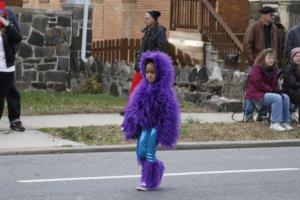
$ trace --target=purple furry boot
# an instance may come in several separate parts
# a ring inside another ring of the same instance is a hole
[[[156,162],[151,162],[147,161],[141,162],[142,166],[142,172],[140,184],[137,188],[139,190],[145,191],[150,190],[154,190],[159,187],[160,183],[162,179],[165,167],[164,166],[162,161],[157,160]]]

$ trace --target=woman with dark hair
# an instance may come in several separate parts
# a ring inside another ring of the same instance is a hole
[[[290,109],[290,101],[289,96],[278,91],[279,87],[278,85],[277,74],[275,67],[275,51],[269,48],[262,50],[256,59],[254,63],[254,67],[249,76],[246,92],[246,96],[245,98],[261,106],[263,110],[268,110],[271,105],[272,112],[270,129],[277,131],[293,130],[293,129],[290,125],[291,121],[289,107]]]

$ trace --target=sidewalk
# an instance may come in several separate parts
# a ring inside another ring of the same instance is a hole
[[[58,127],[81,126],[99,126],[103,125],[116,124],[121,125],[122,121],[123,121],[123,117],[118,114],[70,114],[68,115],[56,115],[34,116],[23,116],[22,120],[27,129],[52,128]],[[202,123],[210,123],[219,122],[230,123],[235,122],[231,118],[232,113],[182,113],[181,118],[182,122],[191,121],[198,121]],[[3,120],[0,120],[0,129],[2,130],[8,128],[8,122],[7,118],[3,117]],[[242,120],[242,113],[236,115],[237,120]]]
[[[118,114],[73,114],[71,115],[61,115],[39,116],[23,116],[22,120],[26,128],[26,131],[22,133],[9,130],[9,124],[6,118],[0,121],[0,155],[31,154],[56,153],[92,152],[115,151],[123,151],[134,150],[134,145],[95,146],[90,146],[66,140],[41,132],[35,129],[54,127],[85,126],[97,126],[115,124],[121,125],[123,117]],[[248,141],[228,142],[184,143],[180,143],[177,147],[177,149],[201,149],[224,148],[238,148],[261,147],[294,146],[300,146],[300,140],[284,140],[280,141]],[[195,121],[202,123],[213,123],[217,122],[230,123],[234,122],[231,118],[232,113],[182,113],[181,118],[182,122]],[[238,120],[242,120],[242,113],[239,113],[234,117]]]

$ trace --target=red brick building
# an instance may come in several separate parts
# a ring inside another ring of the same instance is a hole
[[[161,11],[162,15],[159,22],[167,28],[169,27],[170,9],[170,0],[110,0],[103,0],[99,2],[95,1],[93,5],[93,39],[104,39],[119,38],[123,37],[128,38],[136,38],[141,36],[141,31],[140,31],[143,27],[143,22],[145,13],[149,10],[156,9]]]
[[[99,0],[95,0],[93,4],[93,39],[111,39],[124,37],[127,38],[138,38],[142,35],[140,31],[143,27],[143,23],[145,12],[149,10],[156,9],[161,11],[162,15],[159,22],[169,30],[170,22],[170,18],[171,0]],[[220,15],[235,33],[243,33],[248,25],[249,19],[249,0],[216,0],[215,4],[215,8]]]
[[[160,10],[162,14],[160,18],[160,23],[166,27],[169,31],[170,21],[171,0],[91,0],[93,7],[93,40],[101,39],[130,38],[138,38],[142,36],[140,31],[143,27],[143,22],[146,11],[154,9]],[[248,25],[249,19],[249,10],[250,4],[248,0],[209,0],[214,6],[218,13],[234,32],[235,33],[243,33]],[[23,0],[23,7],[42,9],[61,9],[61,2],[67,2],[64,0]],[[21,2],[21,0],[9,0],[13,2]]]

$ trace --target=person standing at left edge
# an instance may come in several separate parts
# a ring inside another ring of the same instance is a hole
[[[176,96],[172,88],[174,80],[174,69],[171,58],[161,52],[145,52],[141,58],[140,67],[143,78],[141,82],[137,87],[136,90],[129,99],[129,102],[126,108],[124,120],[122,127],[126,139],[137,139],[137,143],[136,152],[138,160],[142,168],[142,173],[140,183],[137,188],[138,190],[143,191],[154,190],[159,187],[165,168],[163,162],[156,158],[156,149],[158,144],[160,144],[164,147],[171,148],[176,145],[179,134],[180,117],[179,106]]]
[[[3,0],[0,0],[0,35],[1,33],[0,42],[0,119],[3,113],[4,107],[4,101],[6,97],[8,101],[9,112],[10,128],[17,131],[24,131],[25,129],[22,124],[19,118],[20,108],[20,96],[18,92],[15,87],[15,57],[17,50],[17,46],[22,41],[22,37],[16,26],[16,19],[14,15],[12,16],[12,13],[7,11],[5,4]],[[7,20],[8,17],[14,17],[12,22],[8,21],[12,19]]]

